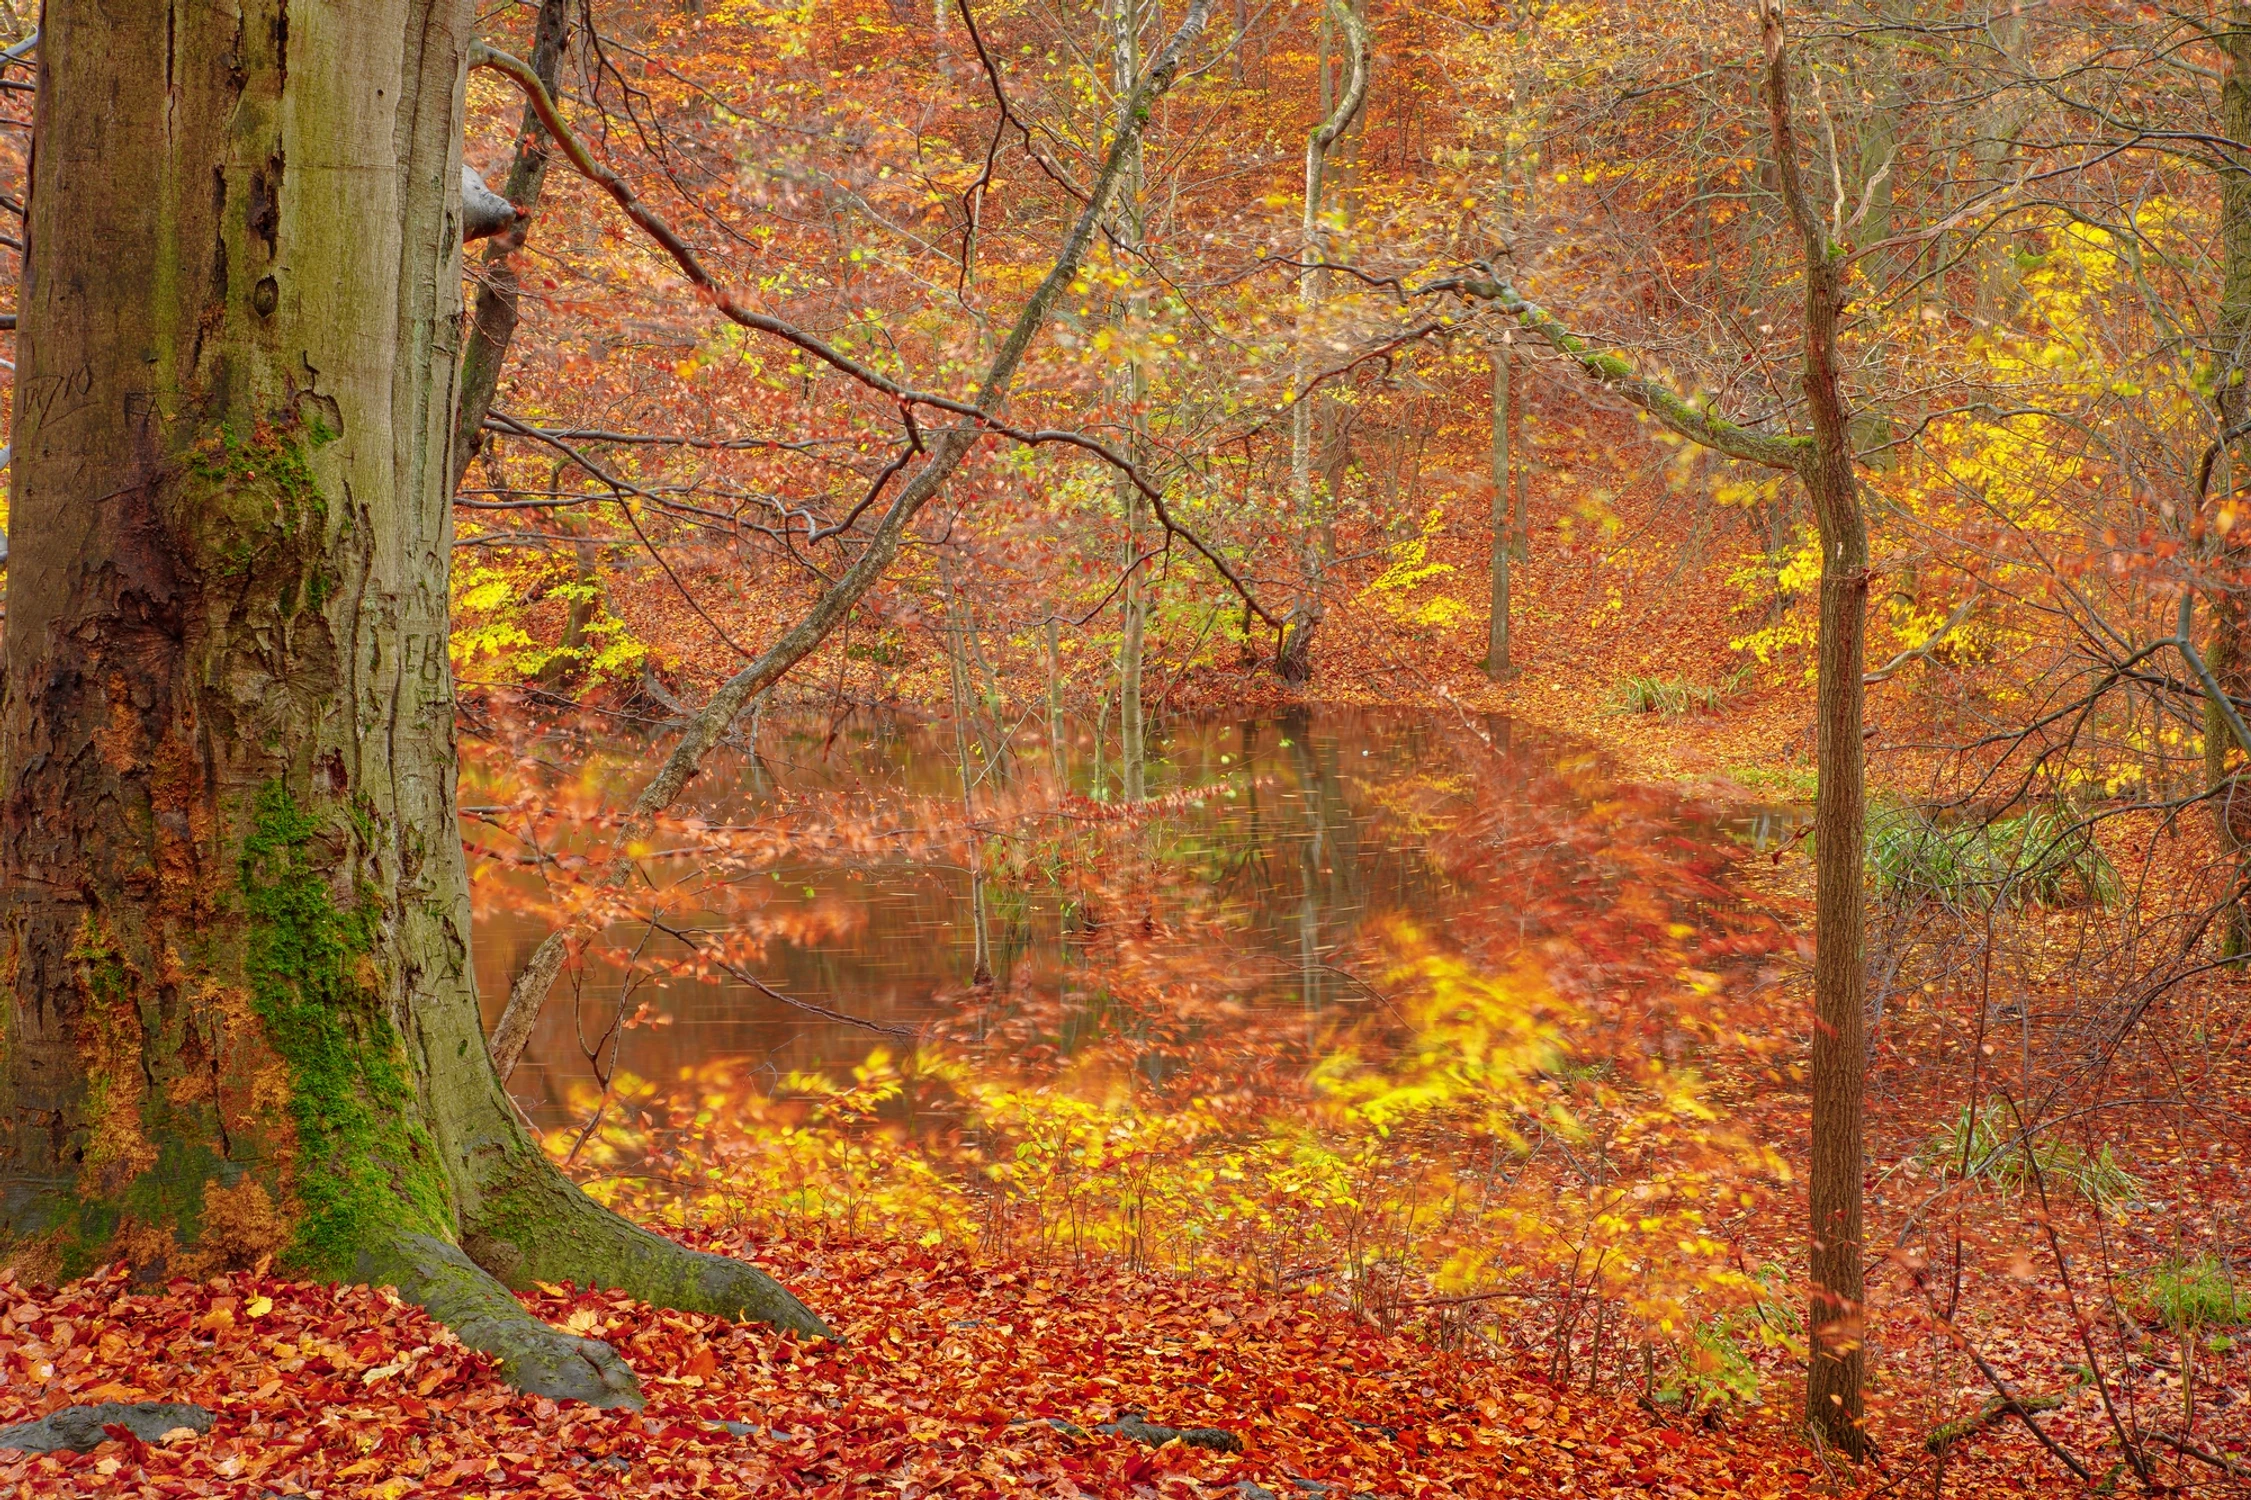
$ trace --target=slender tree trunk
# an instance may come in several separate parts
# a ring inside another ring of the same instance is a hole
[[[553,692],[581,676],[592,653],[586,648],[587,630],[600,606],[599,542],[589,537],[581,537],[572,543],[575,568],[566,607],[565,625],[558,652],[544,663],[537,675],[538,686]],[[551,524],[565,534],[577,535],[582,523],[565,515],[557,515]]]
[[[1865,769],[1862,727],[1868,552],[1838,350],[1838,329],[1846,298],[1841,279],[1841,260],[1800,177],[1791,112],[1780,0],[1762,0],[1761,17],[1767,64],[1766,91],[1780,190],[1802,246],[1805,283],[1803,388],[1814,439],[1800,469],[1814,505],[1822,549],[1816,700],[1818,776],[1815,816],[1816,906],[1815,1000],[1811,1052],[1813,1099],[1809,1172],[1811,1307],[1807,1417],[1826,1442],[1856,1459],[1871,1451],[1864,1426],[1863,1130],[1865,959],[1863,888]]]
[[[1369,52],[1368,27],[1347,0],[1330,0],[1324,12],[1320,83],[1323,120],[1307,137],[1301,228],[1295,382],[1296,403],[1292,410],[1291,489],[1295,523],[1301,528],[1301,583],[1277,649],[1277,671],[1285,681],[1300,685],[1311,677],[1311,642],[1324,616],[1323,578],[1326,562],[1322,548],[1324,498],[1315,494],[1312,476],[1312,433],[1317,400],[1308,390],[1314,376],[1313,348],[1326,278],[1318,266],[1327,252],[1321,228],[1325,165],[1330,148],[1358,114],[1366,98]],[[1346,49],[1346,78],[1341,96],[1333,95],[1327,58],[1331,24],[1343,33]]]
[[[1121,753],[1122,795],[1125,801],[1138,802],[1146,797],[1146,753],[1142,677],[1145,642],[1146,600],[1141,595],[1138,567],[1128,583],[1124,609],[1124,629],[1120,650]],[[1139,545],[1138,527],[1129,527],[1128,547]]]
[[[1863,52],[1865,72],[1862,93],[1869,100],[1856,154],[1859,186],[1846,182],[1848,198],[1857,195],[1859,227],[1851,233],[1859,244],[1879,244],[1892,237],[1895,214],[1899,123],[1907,108],[1896,55],[1902,37],[1911,34],[1912,14],[1895,0],[1887,0],[1883,12],[1902,28],[1896,32],[1875,32]],[[1889,467],[1894,425],[1890,411],[1872,403],[1855,411],[1854,443],[1858,452],[1871,454],[1870,468]],[[1870,284],[1887,284],[1900,269],[1900,250],[1872,256],[1864,273]],[[1875,384],[1893,385],[1891,378],[1878,375]]]
[[[519,1125],[488,1060],[471,977],[466,866],[456,827],[447,583],[460,274],[459,166],[466,8],[380,0],[339,7],[252,0],[240,11],[49,0],[41,61],[15,419],[6,688],[0,699],[0,958],[7,1044],[0,1061],[0,1243],[12,1264],[57,1276],[120,1258],[153,1275],[196,1275],[273,1255],[294,1274],[396,1283],[527,1388],[613,1405],[639,1403],[633,1376],[607,1347],[532,1320],[504,1287],[545,1279],[622,1286],[652,1301],[822,1330],[797,1301],[747,1265],[686,1251],[600,1208],[557,1172]],[[160,59],[168,86],[143,86]]]
[[[1658,382],[1637,376],[1626,360],[1588,348],[1548,312],[1524,300],[1507,283],[1464,280],[1455,284],[1469,295],[1494,298],[1527,331],[1681,436],[1708,449],[1800,476],[1814,502],[1823,552],[1816,702],[1819,779],[1816,798],[1816,942],[1812,1060],[1813,1098],[1809,1183],[1812,1297],[1807,1417],[1824,1440],[1853,1457],[1865,1456],[1862,1208],[1865,956],[1862,870],[1865,796],[1862,721],[1868,553],[1839,348],[1846,262],[1805,189],[1795,146],[1780,0],[1760,0],[1773,180],[1799,244],[1805,291],[1802,385],[1812,436],[1775,436],[1726,422]]]
[[[1524,386],[1511,379],[1514,408],[1511,466],[1514,472],[1512,555],[1516,563],[1527,563],[1530,556],[1529,494],[1533,457],[1527,437],[1529,410]]]
[[[1048,674],[1047,709],[1051,777],[1058,805],[1069,788],[1069,767],[1063,735],[1063,688],[1060,664],[1059,622],[1051,615],[1044,624]]]
[[[2240,888],[2246,877],[2246,848],[2251,845],[2251,807],[2242,787],[2240,769],[2229,766],[2230,755],[2237,745],[2223,705],[2207,693],[2203,717],[2204,785],[2210,795],[2217,842],[2233,882]],[[2244,607],[2241,599],[2225,586],[2204,590],[2214,606],[2215,625],[2202,654],[2219,690],[2239,700],[2251,697],[2251,672],[2244,647]],[[2220,957],[2238,962],[2251,953],[2251,910],[2241,898],[2232,901],[2219,922]]]
[[[1493,491],[1491,511],[1491,607],[1486,671],[1496,681],[1512,674],[1510,618],[1511,600],[1511,563],[1518,544],[1510,512],[1512,471],[1509,424],[1511,401],[1511,350],[1505,342],[1492,345],[1492,391],[1491,464]]]
[[[2251,368],[2251,169],[2232,156],[2224,158],[2220,174],[2222,286],[2217,331],[2215,405],[2219,429],[2206,488],[2224,503],[2245,483],[2246,426],[2251,422],[2245,375]],[[2251,873],[2251,802],[2228,758],[2235,739],[2222,704],[2208,698],[2204,714],[2205,787],[2211,797],[2217,840],[2239,888]],[[2239,700],[2251,697],[2251,652],[2246,651],[2247,603],[2239,587],[2241,567],[2215,568],[2216,582],[2203,591],[2214,626],[2203,655],[2220,690]],[[2221,91],[2222,130],[2251,132],[2251,4],[2232,5],[2223,44],[2231,61]],[[2240,900],[2231,904],[2220,925],[2221,955],[2234,961],[2251,955],[2251,906]],[[2238,527],[2209,544],[2214,552],[2240,562],[2249,528]]]
[[[1529,495],[1533,458],[1528,432],[1530,413],[1526,385],[1510,379],[1512,436],[1510,457],[1514,488],[1512,554],[1515,563],[1528,562],[1530,553]],[[1538,147],[1534,148],[1520,175],[1522,189],[1509,195],[1512,234],[1521,234],[1526,226],[1533,226],[1540,166]],[[1534,99],[1540,75],[1530,73],[1519,83],[1519,98]]]
[[[1128,571],[1122,593],[1122,634],[1119,657],[1122,797],[1136,803],[1146,796],[1146,755],[1142,686],[1146,625],[1150,607],[1146,580],[1140,561],[1148,502],[1128,475],[1115,476],[1115,490],[1125,522],[1125,561]],[[1135,285],[1121,309],[1123,363],[1117,375],[1127,417],[1126,457],[1138,465],[1147,453],[1146,370],[1134,354],[1135,332],[1148,316],[1148,297],[1139,289],[1140,268],[1132,263],[1143,242],[1144,150],[1138,139],[1118,188],[1118,210],[1114,227],[1116,250]],[[1142,11],[1138,0],[1113,0],[1113,87],[1118,98],[1124,99],[1139,76]]]
[[[1973,192],[1992,192],[2004,182],[2016,152],[2016,137],[2022,126],[2021,109],[2013,95],[2005,87],[1997,91],[1978,116],[1972,146]],[[2016,275],[2007,245],[1989,234],[1979,237],[1970,257],[1973,280],[1973,317],[1981,327],[2008,315]],[[2013,7],[1997,11],[1989,30],[1997,52],[1996,69],[2012,72],[2018,67],[2016,55],[2023,43],[2024,23],[2021,10]]]
[[[483,251],[481,274],[464,352],[455,424],[452,483],[456,490],[484,440],[483,429],[519,318],[520,285],[512,256],[521,249],[543,189],[553,143],[529,103],[522,111],[516,150],[500,193],[525,214],[514,228],[495,237]],[[555,93],[571,23],[569,0],[541,0],[530,64],[550,94]]]

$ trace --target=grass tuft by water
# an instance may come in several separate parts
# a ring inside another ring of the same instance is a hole
[[[1958,905],[1995,900],[2015,905],[2063,906],[2080,900],[2108,906],[2120,896],[2119,875],[2086,826],[2061,810],[2043,810],[1992,823],[1943,823],[1912,805],[1874,808],[1869,815],[1865,864],[1875,892],[1883,897],[1929,900]]]

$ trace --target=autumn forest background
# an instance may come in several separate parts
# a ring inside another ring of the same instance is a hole
[[[496,1264],[465,1217],[459,1242],[540,1321],[617,1350],[633,1401],[557,1400],[399,1276],[318,1274],[298,1199],[260,1189],[96,1256],[14,1230],[0,1285],[0,1417],[21,1422],[82,1402],[197,1402],[208,1430],[0,1459],[21,1494],[1760,1495],[2226,1493],[2251,1483],[2251,1230],[2244,1209],[2251,920],[2251,438],[2251,8],[2075,3],[1568,4],[1467,1],[543,0],[475,16],[460,157],[504,204],[470,225],[456,335],[446,639],[404,638],[403,677],[450,689],[476,992],[497,1078],[548,1158],[602,1205],[773,1274],[836,1339]],[[21,217],[47,70],[36,18],[5,7],[4,208]],[[262,425],[222,462],[286,465]]]

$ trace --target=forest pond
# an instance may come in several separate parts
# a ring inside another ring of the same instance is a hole
[[[1099,1028],[1148,1023],[1114,995],[1128,971],[1143,992],[1183,996],[1209,1023],[1233,1016],[1288,1033],[1378,1006],[1402,941],[1439,947],[1496,966],[1533,951],[1558,983],[1591,991],[1663,977],[1689,959],[1652,950],[1647,934],[1671,932],[1689,944],[1726,900],[1723,871],[1748,846],[1765,846],[1797,821],[1791,808],[1722,814],[1614,779],[1590,749],[1498,719],[1317,708],[1284,717],[1175,719],[1153,737],[1144,809],[1129,816],[1114,800],[1116,765],[1098,762],[1090,730],[1063,735],[1073,794],[1057,802],[1047,726],[1037,724],[995,751],[999,776],[945,724],[851,716],[768,719],[751,754],[716,752],[691,794],[711,824],[741,829],[809,815],[859,831],[794,847],[779,833],[774,857],[703,870],[665,869],[648,903],[669,930],[699,936],[756,928],[752,956],[730,973],[692,965],[682,943],[641,921],[616,921],[585,965],[558,982],[510,1088],[541,1126],[564,1123],[596,1074],[589,1053],[621,1014],[617,1060],[624,1073],[657,1080],[717,1059],[770,1073],[847,1071],[880,1045],[895,1051],[937,1028],[953,1043],[1063,1056]],[[498,764],[465,755],[461,798],[479,891],[473,949],[488,1025],[551,919],[536,903],[540,871],[491,854],[523,843],[526,812],[572,799],[621,807],[669,746],[612,743]],[[977,985],[970,859],[981,864],[991,983]],[[974,845],[961,832],[963,758],[980,795]],[[952,837],[915,836],[931,819],[951,822]]]

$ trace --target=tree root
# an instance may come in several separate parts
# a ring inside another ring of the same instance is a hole
[[[573,1336],[530,1315],[506,1288],[456,1247],[426,1235],[406,1233],[360,1257],[359,1274],[370,1283],[394,1285],[403,1297],[427,1310],[469,1347],[495,1356],[508,1383],[528,1393],[603,1407],[642,1408],[643,1400],[634,1373],[606,1342]]]
[[[129,1403],[106,1402],[63,1407],[38,1420],[0,1428],[0,1448],[40,1454],[60,1451],[89,1452],[123,1432],[143,1442],[158,1442],[168,1433],[184,1429],[199,1435],[208,1432],[216,1420],[213,1412],[199,1405],[151,1402]]]
[[[1934,1455],[1942,1454],[1956,1443],[1998,1422],[2008,1415],[2017,1415],[2030,1425],[2031,1413],[2057,1409],[2065,1403],[2062,1395],[2025,1395],[2013,1398],[1998,1396],[1987,1400],[1976,1413],[1940,1425],[1926,1437],[1924,1447]]]
[[[1150,1446],[1161,1446],[1176,1439],[1184,1445],[1222,1452],[1241,1454],[1244,1446],[1238,1435],[1223,1429],[1203,1427],[1178,1428],[1146,1421],[1140,1412],[1127,1411],[1114,1422],[1099,1424],[1093,1429],[1099,1433],[1121,1436]]]
[[[2224,1454],[2177,1434],[2160,1430],[2149,1435],[2167,1444],[2186,1457],[2195,1459],[2217,1468],[2239,1479],[2251,1477],[2251,1467],[2237,1461]]]
[[[645,1229],[594,1202],[544,1159],[534,1159],[530,1168],[470,1218],[462,1244],[472,1259],[507,1287],[523,1291],[539,1281],[619,1289],[650,1305],[760,1323],[808,1336],[835,1339],[827,1325],[770,1276],[745,1262],[688,1248]]]

